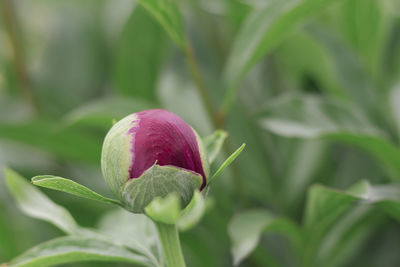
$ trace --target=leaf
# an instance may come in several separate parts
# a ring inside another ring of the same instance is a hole
[[[400,220],[400,185],[394,184],[387,186],[371,186],[367,181],[361,181],[346,191],[336,190],[320,185],[315,185],[311,187],[307,198],[304,221],[304,235],[305,239],[303,255],[305,265],[310,266],[315,259],[315,254],[321,246],[321,241],[326,235],[327,231],[331,229],[333,224],[347,212],[357,205],[369,205],[373,204],[379,207],[394,218]]]
[[[231,239],[231,253],[233,257],[234,265],[237,265],[255,249],[260,240],[262,234],[267,233],[280,233],[286,237],[297,250],[301,239],[300,231],[295,223],[288,219],[276,216],[265,210],[250,210],[252,211],[247,211],[234,216],[229,225],[228,232]]]
[[[127,96],[144,99],[153,102],[157,102],[157,97],[155,87],[161,68],[162,62],[166,53],[167,47],[167,36],[156,20],[141,6],[137,5],[133,11],[123,30],[116,54],[115,83],[118,91]],[[131,111],[125,114],[133,113]]]
[[[197,190],[196,190],[191,201],[185,209],[181,212],[179,220],[177,222],[177,226],[180,231],[186,231],[196,226],[199,222],[203,216],[206,210],[206,205],[205,200],[202,194]]]
[[[163,70],[158,85],[158,93],[162,106],[166,109],[178,115],[192,126],[201,135],[211,132],[215,130],[212,126],[198,91],[192,80],[186,75],[182,75],[185,71],[182,65],[177,66],[168,64]]]
[[[367,205],[359,205],[352,209],[351,212],[347,212],[344,216],[331,227],[318,246],[318,252],[316,256],[316,265],[337,266],[343,266],[347,264],[357,252],[363,249],[365,242],[377,231],[377,227],[382,223],[382,214],[378,213],[374,207]]]
[[[311,95],[300,95],[298,96],[286,96],[276,99],[264,108],[260,113],[259,120],[262,127],[284,136],[289,137],[315,138],[325,134],[340,132],[345,132],[357,134],[359,133],[371,136],[379,136],[384,134],[374,126],[359,109],[350,105],[345,102],[326,97],[325,98]]]
[[[129,250],[125,246],[118,245],[106,240],[91,237],[69,236],[54,239],[38,245],[30,249],[10,262],[10,266],[20,267],[51,266],[64,263],[71,263],[89,261],[100,261],[123,262],[132,263],[147,266],[151,266],[146,258]]]
[[[290,152],[286,158],[282,159],[282,169],[283,169],[281,186],[280,190],[277,194],[282,196],[281,203],[286,205],[291,211],[297,211],[299,203],[303,197],[309,185],[316,177],[317,171],[321,168],[321,164],[327,158],[327,142],[319,140],[298,140],[300,141],[291,142],[290,147]]]
[[[66,126],[77,124],[81,124],[93,126],[99,126],[100,128],[108,130],[111,126],[111,121],[114,119],[118,120],[128,115],[142,110],[154,108],[151,104],[141,100],[137,99],[131,99],[124,97],[119,97],[111,97],[103,98],[95,100],[88,102],[84,105],[77,108],[72,111],[65,116],[64,119]]]
[[[211,135],[204,138],[203,139],[204,144],[206,149],[206,153],[210,164],[213,163],[221,149],[225,140],[226,139],[228,134],[225,131],[221,130],[217,130]]]
[[[225,67],[223,75],[223,83],[226,90],[226,95],[224,101],[223,108],[225,111],[229,109],[234,99],[236,91],[242,79],[251,68],[255,64],[264,56],[270,52],[291,33],[291,32],[300,22],[333,3],[340,0],[294,0],[284,1],[276,0],[268,3],[261,8],[257,8],[248,16],[234,41],[233,47]]]
[[[163,257],[156,229],[150,218],[143,214],[135,214],[127,211],[121,208],[121,209],[112,210],[103,216],[100,221],[98,226],[99,232],[115,241],[117,241],[128,247],[133,249],[144,255],[156,266],[162,266]]]
[[[312,24],[305,26],[305,32],[311,36],[323,50],[333,66],[335,71],[333,73],[340,86],[345,89],[351,100],[359,106],[364,109],[371,117],[379,114],[380,104],[387,99],[384,98],[385,94],[379,94],[374,82],[368,72],[365,65],[361,62],[359,57],[347,44],[342,41],[340,37],[331,32],[328,33],[327,28],[316,24]],[[379,119],[386,120],[385,115]]]
[[[324,138],[344,142],[361,148],[368,152],[382,163],[393,179],[399,180],[400,176],[400,150],[387,140],[385,136],[381,131],[371,124],[364,114],[354,106],[347,105],[346,102],[341,102],[331,99],[312,96],[302,96],[298,97],[290,97],[275,101],[260,113],[259,120],[261,126],[265,129],[279,135],[287,137],[310,138]]]
[[[314,87],[310,85],[309,81],[314,82],[317,87],[316,90],[320,90],[331,95],[347,99],[348,95],[344,88],[339,82],[336,73],[335,65],[331,56],[317,41],[302,30],[294,33],[283,42],[279,47],[276,54],[273,55],[279,59],[279,65],[283,65],[280,69],[285,72],[285,80],[289,80],[292,76],[294,81],[293,88],[303,89],[306,91],[314,90]],[[298,52],[302,50],[302,54]]]
[[[53,202],[45,195],[38,190],[18,174],[10,169],[4,167],[4,173],[7,187],[17,201],[20,208],[26,215],[49,222],[59,228],[66,233],[72,234],[77,231],[78,227],[75,221],[68,211],[63,207],[58,205]]]
[[[157,197],[152,200],[150,204],[145,207],[145,211],[148,216],[154,221],[166,224],[176,224],[179,218],[181,209],[180,201],[179,196],[176,192],[172,192],[163,198]]]
[[[32,178],[31,182],[35,185],[43,187],[68,193],[77,196],[84,198],[102,202],[110,204],[121,205],[121,203],[117,200],[112,199],[104,197],[88,188],[73,181],[69,179],[64,178],[50,175],[39,175],[41,176],[36,176]]]
[[[170,193],[174,192],[178,193],[184,207],[192,200],[193,192],[197,189],[199,189],[202,183],[202,178],[199,174],[175,167],[171,166],[160,166],[155,164],[155,165],[147,170],[138,178],[129,180],[123,187],[120,192],[120,198],[123,203],[125,208],[135,213],[143,213],[144,209],[148,205],[157,197],[165,197]]]
[[[397,127],[397,133],[400,134],[400,105],[398,105],[398,104],[400,100],[400,83],[395,85],[390,94],[390,107],[392,115],[394,119],[395,123]]]
[[[174,42],[181,48],[183,48],[185,44],[184,29],[183,23],[183,19],[177,4],[176,0],[139,0],[138,2],[144,6],[158,21],[164,28],[168,33]]]
[[[98,163],[99,161],[102,141],[100,138],[96,139],[96,136],[77,131],[73,129],[68,129],[59,127],[53,122],[37,120],[19,123],[0,123],[0,138],[14,141],[30,145],[52,153],[57,156],[68,159],[92,163]]]
[[[240,154],[243,150],[246,144],[244,142],[240,147],[227,158],[218,169],[212,176],[209,180],[207,184],[208,185],[218,176],[220,175],[222,171],[232,163]]]
[[[339,17],[340,25],[345,36],[354,49],[358,53],[363,57],[365,63],[369,65],[369,67],[376,67],[372,65],[377,63],[378,56],[384,39],[382,27],[383,17],[384,15],[382,11],[381,2],[373,0],[348,0],[343,3]],[[371,39],[370,36],[375,36],[376,38]],[[372,72],[377,70],[371,68]]]

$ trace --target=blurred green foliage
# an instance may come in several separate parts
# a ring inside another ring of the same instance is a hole
[[[224,149],[226,156],[243,142],[247,143],[246,149],[232,168],[213,182],[208,196],[214,204],[197,227],[181,234],[182,245],[188,266],[231,266],[242,259],[242,266],[400,266],[399,192],[397,183],[400,179],[400,6],[399,0],[217,0],[179,1],[123,0],[51,1],[1,0],[0,5],[0,165],[13,168],[28,178],[38,174],[51,174],[70,177],[104,195],[111,196],[100,173],[100,152],[103,139],[113,120],[143,109],[158,107],[173,111],[186,120],[204,137],[220,127],[229,133]],[[7,262],[35,244],[63,235],[57,228],[23,215],[6,187],[2,172],[0,178],[0,262]],[[42,190],[46,195],[69,210],[80,225],[87,227],[102,225],[116,209],[100,203],[84,201],[65,194]],[[240,251],[242,238],[250,238],[253,245]],[[106,263],[80,263],[71,266],[111,266]],[[302,251],[298,243],[308,244]]]

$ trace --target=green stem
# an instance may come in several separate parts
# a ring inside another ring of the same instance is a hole
[[[211,99],[200,72],[198,66],[194,53],[189,41],[187,40],[184,47],[184,51],[189,69],[191,75],[196,85],[196,87],[200,95],[208,116],[210,119],[215,129],[222,129],[224,125],[226,114],[219,111],[218,112],[214,110]],[[233,172],[234,186],[235,194],[240,201],[241,202],[243,198],[242,187],[242,183],[238,168],[234,162],[231,166],[233,168]],[[226,140],[223,147],[225,153],[228,155],[232,152],[232,147],[229,141],[230,140]]]
[[[184,260],[182,252],[178,233],[177,228],[175,224],[167,224],[159,222],[154,221],[159,237],[161,241],[163,251],[167,267],[186,267]]]
[[[218,118],[217,114],[214,112],[214,108],[212,103],[211,98],[200,73],[196,59],[189,41],[186,41],[185,48],[184,46],[184,51],[189,69],[191,75],[195,83],[203,103],[208,116],[216,129],[221,128],[222,126],[221,122]]]
[[[24,96],[27,101],[35,114],[38,110],[38,106],[34,95],[32,82],[29,76],[25,61],[21,39],[19,32],[19,25],[17,17],[13,0],[4,0],[0,6],[0,11],[2,8],[3,14],[3,18],[5,26],[5,32],[9,38],[12,49],[13,55],[13,60],[15,71],[17,76]]]

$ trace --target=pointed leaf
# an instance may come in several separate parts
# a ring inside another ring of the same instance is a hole
[[[47,188],[64,192],[84,198],[102,202],[110,204],[121,205],[121,203],[117,200],[104,197],[88,188],[73,181],[69,179],[64,178],[50,175],[39,175],[41,176],[36,176],[32,178],[31,182],[35,185]]]
[[[208,185],[218,176],[220,175],[222,171],[232,163],[240,154],[243,150],[245,146],[245,143],[243,143],[240,147],[227,158],[213,175],[209,180],[208,183]]]

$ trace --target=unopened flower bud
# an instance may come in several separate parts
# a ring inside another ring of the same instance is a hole
[[[199,177],[198,189],[202,190],[206,185],[209,168],[204,151],[202,141],[198,135],[183,119],[171,112],[160,109],[142,111],[129,115],[115,124],[108,133],[104,141],[101,162],[103,175],[110,188],[131,211],[142,212],[145,207],[154,197],[167,195],[174,188],[185,191],[185,183],[168,186],[164,184],[151,184],[141,183],[140,188],[126,191],[127,186],[134,187],[133,179],[150,179],[148,171],[153,167],[164,166],[168,167],[157,169],[157,176],[164,176],[160,181],[168,182],[170,173],[179,172],[180,177],[187,175],[189,180],[194,175]],[[182,195],[185,205],[188,201],[188,197]]]

